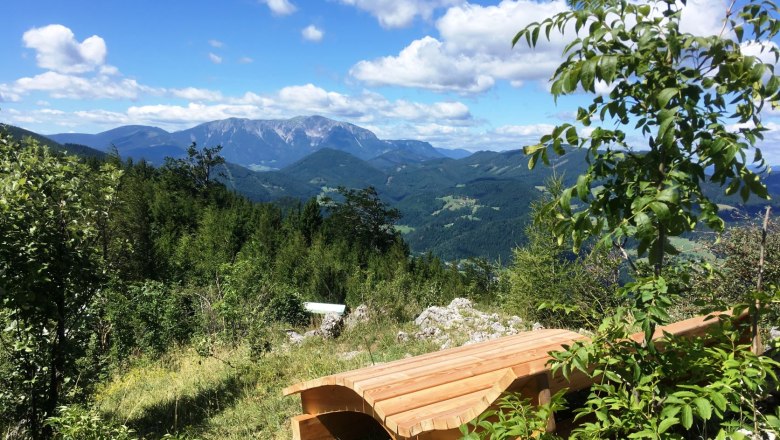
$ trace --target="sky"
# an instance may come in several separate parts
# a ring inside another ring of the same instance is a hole
[[[173,131],[224,118],[278,119],[317,114],[370,129],[383,139],[418,139],[443,148],[465,148],[473,151],[516,149],[535,142],[559,123],[571,122],[578,106],[587,104],[593,96],[578,94],[553,101],[548,81],[558,63],[567,40],[557,36],[533,49],[519,45],[512,49],[510,40],[522,26],[565,10],[565,1],[361,0],[28,0],[4,2],[4,24],[0,28],[0,121],[45,134],[69,132],[96,133],[122,125],[135,124],[150,125]],[[718,33],[726,6],[723,0],[690,0],[683,14],[684,28],[703,33]],[[780,112],[766,113],[765,125],[771,129],[764,147],[771,158],[780,134]]]

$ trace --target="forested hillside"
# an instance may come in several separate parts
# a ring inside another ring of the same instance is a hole
[[[273,335],[266,333],[275,322],[299,325],[308,321],[301,308],[302,301],[345,303],[354,306],[365,302],[403,320],[420,307],[460,296],[483,296],[491,275],[480,268],[463,272],[433,257],[411,257],[406,243],[392,226],[399,216],[372,190],[339,190],[323,205],[312,199],[283,208],[273,204],[253,202],[226,189],[207,172],[222,162],[218,148],[192,149],[187,159],[168,159],[162,167],[109,158],[59,156],[30,137],[23,143],[2,132],[3,205],[1,257],[4,341],[14,341],[0,352],[3,389],[0,400],[2,430],[27,429],[45,434],[49,429],[41,423],[61,404],[84,401],[106,373],[122,367],[137,354],[157,356],[174,346],[198,339],[234,344],[248,342],[251,352],[261,356]]]

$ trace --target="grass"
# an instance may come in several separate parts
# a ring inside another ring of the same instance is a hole
[[[402,234],[408,234],[415,231],[417,229],[416,228],[406,225],[400,225],[396,224],[398,225],[394,225],[395,230]]]
[[[469,209],[473,215],[483,206],[477,204],[477,200],[472,198],[448,195],[448,196],[436,198],[442,201],[446,204],[442,208],[432,213],[431,215],[435,216],[444,211],[455,211],[465,209]]]
[[[273,350],[254,362],[250,357],[250,351],[246,345],[216,347],[213,357],[201,357],[192,347],[183,347],[172,351],[162,358],[152,361],[138,360],[134,366],[115,376],[96,394],[95,405],[106,417],[130,426],[146,439],[157,439],[168,433],[185,433],[189,438],[208,439],[243,439],[248,438],[291,439],[289,417],[300,413],[299,396],[282,397],[282,389],[297,382],[352,369],[437,350],[435,344],[424,341],[397,342],[396,336],[399,330],[413,332],[412,324],[401,325],[380,320],[366,324],[360,324],[335,340],[310,339],[299,345],[286,344],[282,328],[274,332]]]

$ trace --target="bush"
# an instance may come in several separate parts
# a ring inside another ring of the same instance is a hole
[[[133,431],[126,426],[113,423],[103,420],[97,411],[87,409],[77,406],[63,406],[58,408],[59,415],[55,417],[51,417],[45,422],[53,431],[53,437],[58,440],[132,440],[137,439]]]
[[[112,327],[111,338],[112,354],[115,359],[124,359],[131,355],[143,353],[159,355],[173,344],[187,341],[194,330],[195,324],[191,300],[186,291],[168,286],[156,281],[147,281],[142,283],[130,285],[125,288],[114,289],[108,294],[106,304],[107,317]]]
[[[279,288],[270,301],[265,309],[264,316],[270,321],[287,323],[294,326],[301,326],[307,324],[309,320],[308,316],[303,307],[303,303],[296,293],[289,289]]]

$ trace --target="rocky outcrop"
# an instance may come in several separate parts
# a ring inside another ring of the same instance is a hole
[[[325,315],[318,331],[319,335],[327,339],[337,338],[341,333],[344,326],[344,315],[334,313],[330,313]]]
[[[325,314],[322,320],[320,327],[315,330],[309,330],[302,335],[293,330],[287,330],[286,332],[290,343],[295,344],[299,344],[309,338],[317,336],[328,339],[333,339],[339,337],[345,325],[344,316],[336,313]]]
[[[355,308],[347,317],[344,324],[346,329],[351,329],[359,324],[367,322],[371,319],[371,312],[368,306],[363,304]]]
[[[397,337],[401,341],[411,339],[427,339],[432,340],[439,344],[442,349],[460,345],[466,345],[493,339],[503,336],[516,334],[527,329],[522,320],[516,316],[505,319],[496,313],[488,314],[475,309],[470,300],[463,298],[455,298],[447,307],[434,306],[427,308],[413,321],[420,329],[412,335],[400,331]]]

